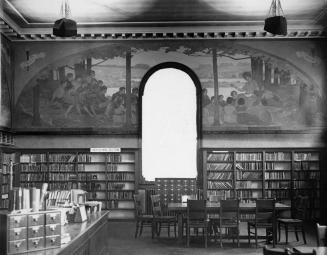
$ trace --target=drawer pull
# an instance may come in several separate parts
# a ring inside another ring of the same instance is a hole
[[[34,245],[38,245],[38,242],[36,241],[33,242]]]
[[[33,217],[33,221],[36,222],[37,222],[38,218],[37,217]]]
[[[15,232],[15,235],[18,236],[20,232]]]
[[[35,230],[34,228],[33,233],[36,234],[37,232],[36,228]]]
[[[50,229],[52,231],[53,231],[57,228],[55,226],[51,226]]]
[[[15,246],[17,248],[21,247],[20,246],[20,243],[16,243]]]
[[[14,223],[18,224],[20,222],[18,221],[20,220],[16,219],[15,218]]]
[[[51,239],[51,243],[54,243],[55,241],[55,239]]]

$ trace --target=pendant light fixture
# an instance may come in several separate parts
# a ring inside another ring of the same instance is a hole
[[[275,35],[287,35],[287,21],[284,15],[281,5],[280,0],[272,0],[272,2],[269,11],[268,16],[265,20],[264,30]]]
[[[53,28],[53,35],[61,37],[69,37],[76,36],[77,34],[77,24],[75,20],[69,19],[71,15],[71,11],[69,3],[69,0],[62,0],[61,8],[60,12],[62,18],[58,20],[55,21]]]

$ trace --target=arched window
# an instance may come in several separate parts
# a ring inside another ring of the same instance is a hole
[[[197,174],[197,126],[196,121],[197,107],[196,88],[192,80],[188,74],[183,71],[172,68],[165,68],[157,71],[150,76],[145,85],[142,101],[142,173],[146,180],[154,180],[154,178],[195,178]]]

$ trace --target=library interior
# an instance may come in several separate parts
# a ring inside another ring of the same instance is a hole
[[[155,254],[162,255],[205,254],[294,255],[307,254],[327,255],[327,170],[327,120],[326,116],[327,76],[327,0],[302,1],[290,0],[111,0],[1,0],[0,7],[1,82],[0,87],[0,255],[26,254],[33,255],[114,255]]]

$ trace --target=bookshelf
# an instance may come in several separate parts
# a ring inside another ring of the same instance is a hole
[[[209,149],[203,149],[203,185],[205,198],[209,199],[211,195],[215,195],[225,199],[237,197],[244,202],[250,202],[258,198],[274,198],[281,203],[291,204],[297,195],[305,195],[309,197],[310,203],[310,218],[319,217],[319,208],[320,192],[319,181],[320,177],[319,160],[319,153],[318,149],[313,149],[273,148],[267,149],[253,148],[221,149],[211,148]]]
[[[41,187],[43,182],[49,183],[49,190],[68,190],[78,188],[87,191],[87,197],[89,201],[101,201],[104,209],[111,210],[109,218],[120,219],[134,219],[134,207],[133,196],[137,187],[138,171],[138,151],[134,149],[123,149],[119,152],[91,152],[88,150],[45,150],[35,151],[21,151],[19,156],[20,178],[20,183],[22,187]]]
[[[0,209],[8,209],[9,205],[9,192],[10,172],[10,161],[15,162],[15,158],[13,153],[9,153],[1,152],[0,159]]]

